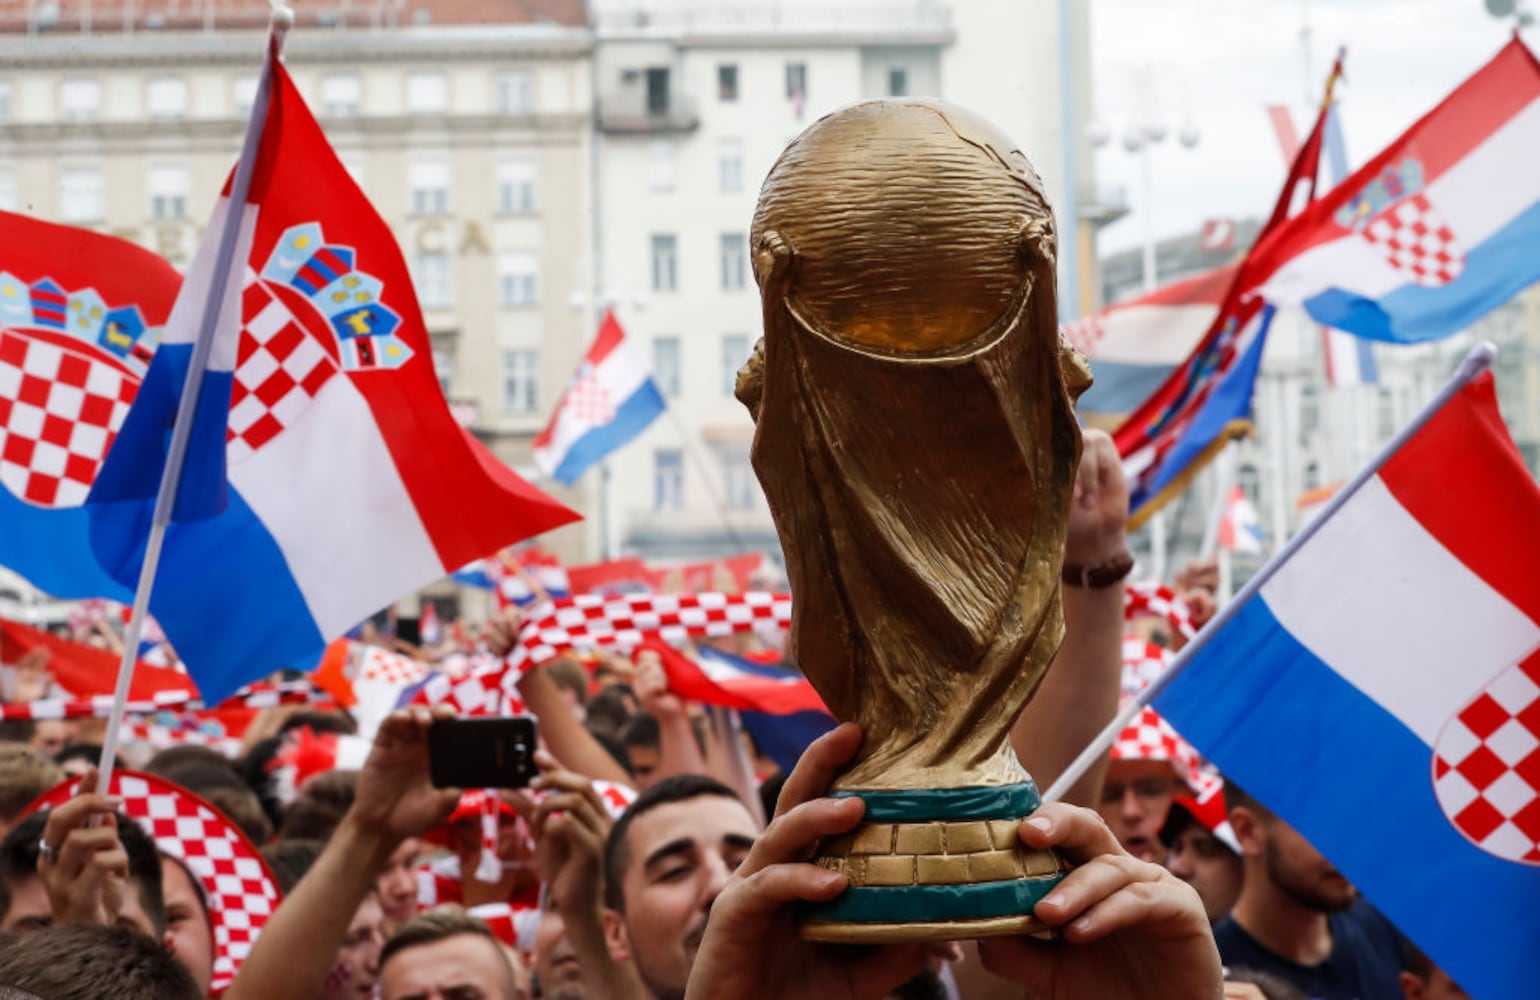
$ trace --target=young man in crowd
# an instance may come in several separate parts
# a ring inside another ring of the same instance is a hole
[[[1356,888],[1298,833],[1235,784],[1226,784],[1230,822],[1243,853],[1244,886],[1230,916],[1215,927],[1214,934],[1226,965],[1272,973],[1297,986],[1312,1000],[1403,1000],[1399,983],[1401,938],[1388,921],[1358,896]]]
[[[380,1000],[522,1000],[521,992],[503,948],[485,924],[456,907],[445,907],[413,917],[391,936],[380,957]]]
[[[1160,832],[1160,840],[1168,853],[1164,864],[1174,875],[1193,886],[1202,901],[1211,924],[1216,924],[1229,914],[1240,894],[1245,872],[1243,862],[1227,822],[1218,830],[1211,830],[1197,817],[1202,808],[1189,797],[1178,797],[1172,803],[1167,819]]]
[[[860,745],[860,728],[847,723],[812,744],[784,786],[776,820],[759,836],[742,805],[727,787],[703,778],[668,779],[641,796],[617,823],[606,844],[607,924],[613,952],[633,957],[653,997],[831,997],[880,999],[924,969],[928,951],[922,944],[856,950],[805,943],[796,932],[795,907],[799,901],[826,901],[845,889],[845,877],[805,862],[821,838],[848,832],[861,820],[861,801],[820,797]],[[996,973],[1032,990],[1041,1000],[1096,997],[1100,1000],[1188,1000],[1221,996],[1221,966],[1197,894],[1159,866],[1139,862],[1122,851],[1105,826],[1090,811],[1053,803],[1023,824],[1021,836],[1031,847],[1056,847],[1076,869],[1033,912],[1050,927],[1063,928],[1063,940],[999,939],[982,943],[984,959]]]

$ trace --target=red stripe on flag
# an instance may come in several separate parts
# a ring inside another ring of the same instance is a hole
[[[604,361],[623,342],[624,334],[614,315],[613,310],[607,310],[601,323],[598,333],[585,358],[590,363],[596,367]]]
[[[1493,375],[1482,373],[1457,395],[1380,469],[1379,477],[1410,514],[1457,559],[1535,621],[1540,623],[1540,588],[1535,585],[1536,566],[1540,564],[1540,492],[1508,434],[1497,406]]]

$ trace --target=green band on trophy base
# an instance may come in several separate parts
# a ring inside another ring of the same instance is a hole
[[[1030,879],[968,885],[919,885],[896,887],[852,887],[827,903],[806,905],[800,913],[805,920],[849,922],[949,921],[1025,915],[1063,879],[1062,874]]]
[[[832,791],[830,798],[859,797],[867,804],[863,822],[920,822],[942,820],[980,820],[1027,817],[1042,803],[1035,783],[1030,781],[1010,785],[936,789]]]

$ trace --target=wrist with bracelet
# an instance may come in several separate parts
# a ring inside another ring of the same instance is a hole
[[[1109,587],[1119,583],[1128,577],[1136,563],[1132,554],[1125,550],[1117,555],[1095,564],[1076,564],[1064,562],[1061,572],[1061,580],[1066,585],[1089,589],[1100,589]]]

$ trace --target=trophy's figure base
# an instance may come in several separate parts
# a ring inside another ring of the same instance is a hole
[[[841,943],[892,943],[951,940],[1036,933],[1045,929],[1030,911],[1067,873],[1055,852],[1030,849],[1019,840],[1019,825],[1041,802],[1031,781],[1015,785],[911,791],[835,791],[834,796],[857,795],[867,803],[866,820],[852,832],[821,843],[814,863],[847,875],[851,887],[828,903],[804,905],[801,932],[805,939]]]

